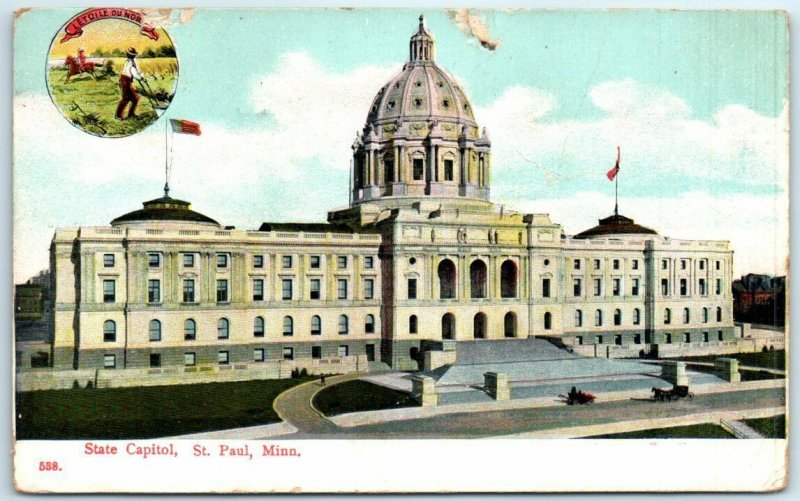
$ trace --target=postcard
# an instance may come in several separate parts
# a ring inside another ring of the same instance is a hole
[[[36,493],[390,492],[775,491],[787,483],[789,115],[788,16],[780,11],[373,9],[142,9],[122,7],[18,10],[14,36],[13,160],[14,390],[14,477],[17,490]]]

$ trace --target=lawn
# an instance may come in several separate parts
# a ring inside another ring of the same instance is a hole
[[[768,418],[752,419],[745,420],[745,423],[760,433],[765,437],[770,438],[785,438],[786,424],[785,415],[781,415]]]
[[[214,430],[273,423],[281,421],[271,406],[275,397],[287,389],[309,379],[289,379],[108,389],[79,389],[25,392],[16,394],[16,431],[18,439],[119,439],[165,437]]]
[[[729,439],[735,438],[719,426],[714,424],[698,424],[700,425],[681,426],[675,427],[643,430],[616,434],[611,434],[595,436],[585,438],[598,439],[668,439],[711,438]]]
[[[708,362],[713,362],[718,358],[735,358],[739,361],[741,365],[774,369],[785,370],[786,360],[786,355],[785,350],[774,350],[765,352],[743,353],[720,355],[713,355],[693,357],[682,357],[681,360],[689,361]]]
[[[356,412],[419,406],[417,402],[408,394],[364,381],[354,380],[332,386],[319,392],[314,398],[313,403],[314,407],[327,416]]]

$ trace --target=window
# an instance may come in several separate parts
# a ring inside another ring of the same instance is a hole
[[[544,329],[546,330],[550,330],[552,326],[552,314],[549,312],[545,312],[544,317]]]
[[[615,345],[619,345],[618,346],[622,345],[622,336],[620,335],[615,335],[614,341]]]
[[[283,359],[286,360],[292,360],[294,359],[293,352],[293,348],[289,347],[284,347],[282,351]]]
[[[671,322],[671,310],[668,308],[666,308],[664,312],[664,324],[670,324]]]
[[[217,360],[219,365],[228,365],[229,363],[229,352],[227,351],[219,351]]]
[[[717,331],[717,337],[718,341],[723,341],[723,331]]]
[[[631,269],[634,270],[638,270],[639,268],[639,263],[637,259],[635,259],[631,261]]]
[[[706,280],[701,278],[700,280],[699,278],[699,291],[700,295],[704,296],[707,294],[706,287]]]
[[[704,307],[702,310],[702,323],[708,323],[709,319],[709,309]]]
[[[615,270],[619,270],[620,268],[620,261],[619,259],[615,259],[612,261],[613,269]]]
[[[104,363],[103,367],[106,369],[114,369],[116,366],[116,355],[112,354],[107,354],[105,355],[104,356]]]
[[[573,266],[575,270],[580,270],[581,268],[581,260],[579,259],[574,259],[573,262]]]
[[[264,266],[264,256],[262,255],[254,255],[253,258],[253,267],[256,268],[263,268]]]
[[[501,298],[513,298],[517,297],[517,266],[513,260],[505,260],[501,266]]]
[[[187,319],[184,323],[184,340],[196,340],[196,322],[192,319]]]
[[[595,270],[599,270],[601,266],[601,263],[600,259],[594,259],[594,268]]]
[[[715,265],[716,269],[716,270],[720,270],[721,269],[721,265],[720,261],[716,261]]]
[[[293,336],[293,320],[291,316],[285,316],[283,319],[283,336]]]
[[[706,260],[703,259],[699,260],[699,268],[700,270],[704,270],[705,268],[705,261]]]
[[[418,320],[416,315],[411,315],[409,318],[409,334],[417,334],[418,332]]]
[[[229,339],[229,329],[230,325],[229,320],[225,318],[218,319],[218,339]]]
[[[542,279],[542,295],[545,299],[550,297],[550,280],[549,278],[546,278]]]
[[[473,318],[473,338],[478,339],[482,339],[486,337],[486,324],[487,322],[485,313],[479,312]]]
[[[595,313],[595,326],[602,326],[603,324],[603,315],[602,310],[597,309]]]
[[[445,159],[444,162],[444,180],[447,181],[453,181],[453,160],[449,159]]]
[[[364,298],[367,299],[373,299],[374,297],[374,280],[372,279],[365,279],[364,284]]]
[[[583,345],[583,336],[577,336],[576,339],[577,344],[579,345]]]
[[[321,261],[320,256],[316,255],[314,256],[310,256],[310,268],[315,269],[319,269],[321,264]]]
[[[186,253],[182,255],[183,262],[183,266],[186,268],[193,268],[195,265],[195,255],[190,253]]]
[[[293,295],[293,279],[282,279],[281,284],[282,282],[282,300],[291,300]]]
[[[408,299],[416,299],[417,297],[417,280],[414,278],[410,278],[407,280],[408,294]]]
[[[151,268],[159,268],[161,263],[161,258],[160,254],[156,253],[149,253],[148,256],[148,267]]]
[[[104,254],[103,259],[104,267],[109,268],[114,267],[115,265],[115,255],[113,254]]]
[[[321,335],[322,331],[321,323],[321,319],[319,316],[315,315],[311,317],[311,335]]]
[[[596,339],[596,344],[603,344],[603,336],[601,335],[597,335],[595,339]]]
[[[440,289],[440,299],[451,299],[455,298],[456,284],[456,271],[454,263],[450,259],[445,259],[438,264],[438,274]]]
[[[578,309],[577,309],[574,314],[574,323],[575,327],[582,327],[583,323],[583,319],[582,310]]]
[[[292,268],[292,260],[293,262],[292,256],[288,255],[285,256],[282,256],[282,266],[285,270],[286,269]]]
[[[690,332],[685,332],[684,335],[684,342],[686,343],[690,343],[691,341],[691,336]]]
[[[216,283],[216,298],[217,302],[228,302],[228,279],[218,279]]]
[[[641,321],[641,313],[640,309],[636,308],[633,311],[633,325],[639,325]]]
[[[103,325],[103,342],[116,342],[116,323],[112,320],[106,320]]]
[[[667,344],[671,344],[672,342],[672,337],[671,333],[666,333],[665,336],[665,343]]]
[[[321,283],[320,279],[310,279],[310,300],[320,300],[320,293]]]
[[[254,320],[254,324],[253,333],[254,337],[264,337],[265,331],[265,323],[263,317],[257,316]]]
[[[338,350],[338,356],[341,357],[345,357],[349,355],[349,347],[346,345],[339,345]]]
[[[253,301],[264,301],[264,279],[253,279]]]
[[[374,333],[375,331],[375,319],[373,315],[372,314],[368,314],[365,319],[365,333]]]
[[[486,298],[487,270],[486,264],[481,260],[474,260],[470,266],[470,298]]]
[[[641,334],[638,334],[638,333],[634,335],[634,343],[637,344],[641,344]]]
[[[632,281],[632,296],[639,296],[639,289],[640,279],[638,278],[633,278]]]
[[[442,316],[441,323],[441,333],[442,339],[455,339],[455,316],[451,313],[446,313]]]
[[[364,268],[367,269],[373,269],[374,267],[374,258],[371,256],[368,256],[364,257]]]
[[[337,279],[337,299],[347,299],[348,293],[348,283],[347,279]]]
[[[690,312],[689,308],[684,308],[683,311],[683,322],[684,324],[688,324],[690,321]]]
[[[160,292],[160,280],[154,280],[150,279],[152,280],[148,280],[148,303],[161,303]]]
[[[265,358],[265,350],[262,348],[255,348],[253,352],[253,358],[254,362],[264,362]]]
[[[576,297],[580,297],[582,294],[582,285],[581,280],[580,278],[576,278],[574,279],[573,280],[573,296]]]
[[[722,322],[722,311],[721,307],[717,307],[716,310],[716,321],[718,322]]]
[[[423,179],[424,163],[424,159],[420,158],[414,158],[413,161],[413,180],[418,181]]]
[[[669,283],[668,279],[661,279],[661,290],[662,296],[666,296],[669,295]]]
[[[193,279],[184,279],[183,282],[183,303],[193,303],[195,300],[195,283]]]
[[[612,291],[614,296],[620,296],[621,294],[621,279],[617,278],[614,278],[612,282]]]
[[[348,334],[349,330],[349,321],[347,316],[345,315],[340,315],[339,319],[338,328],[338,332],[341,336],[342,335]]]
[[[662,266],[662,270],[667,270],[668,268],[668,260],[665,259],[661,261]]]
[[[154,319],[149,322],[149,340],[152,342],[156,342],[161,341],[161,322]]]
[[[346,269],[348,264],[348,260],[347,256],[338,256],[337,259],[337,267],[340,269]]]
[[[708,343],[709,341],[709,332],[703,332],[703,342]]]
[[[594,296],[601,296],[602,292],[602,279],[598,278],[594,278]]]
[[[321,346],[312,346],[311,351],[311,355],[312,359],[321,359],[322,357],[322,350]]]
[[[722,288],[722,284],[721,279],[716,279],[715,290],[715,294],[720,296]]]
[[[509,338],[516,337],[517,331],[517,322],[516,315],[512,312],[508,312],[504,317],[504,337]]]
[[[196,354],[193,352],[186,352],[188,353],[184,353],[184,365],[187,366],[195,366],[196,364]]]
[[[680,260],[680,266],[681,270],[685,270],[687,265],[687,261],[685,259],[681,259],[683,260]]]
[[[622,324],[622,317],[621,310],[619,309],[615,309],[614,313],[613,320],[615,326],[618,326]]]
[[[687,280],[682,278],[681,280],[680,278],[680,286],[679,284],[680,290],[680,295],[685,297],[688,293],[687,286]]]
[[[103,299],[104,303],[115,303],[115,280],[103,280]]]
[[[228,266],[228,255],[224,253],[219,253],[216,255],[217,267],[218,268],[227,268]]]
[[[157,368],[161,367],[161,355],[157,353],[151,353],[149,356],[149,366],[152,368]]]

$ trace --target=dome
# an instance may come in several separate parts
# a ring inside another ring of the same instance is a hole
[[[143,203],[143,209],[136,210],[123,215],[111,221],[111,226],[117,226],[123,224],[162,221],[195,223],[199,224],[212,225],[216,227],[220,226],[218,222],[202,214],[191,210],[191,204],[188,202],[172,198],[167,195],[160,198],[149,201]]]
[[[634,220],[618,214],[616,214],[600,220],[598,225],[575,235],[574,238],[581,239],[615,235],[658,235],[656,231],[646,227],[641,226],[635,223]]]

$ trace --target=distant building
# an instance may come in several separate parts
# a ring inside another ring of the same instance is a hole
[[[33,284],[29,282],[25,284],[17,284],[15,287],[15,320],[30,319],[37,319],[42,318],[44,311],[44,287],[40,284]]]
[[[732,286],[734,299],[734,321],[758,324],[781,326],[785,325],[786,307],[786,301],[785,286],[786,280],[784,276],[776,277],[770,275],[748,274],[734,281]]]

